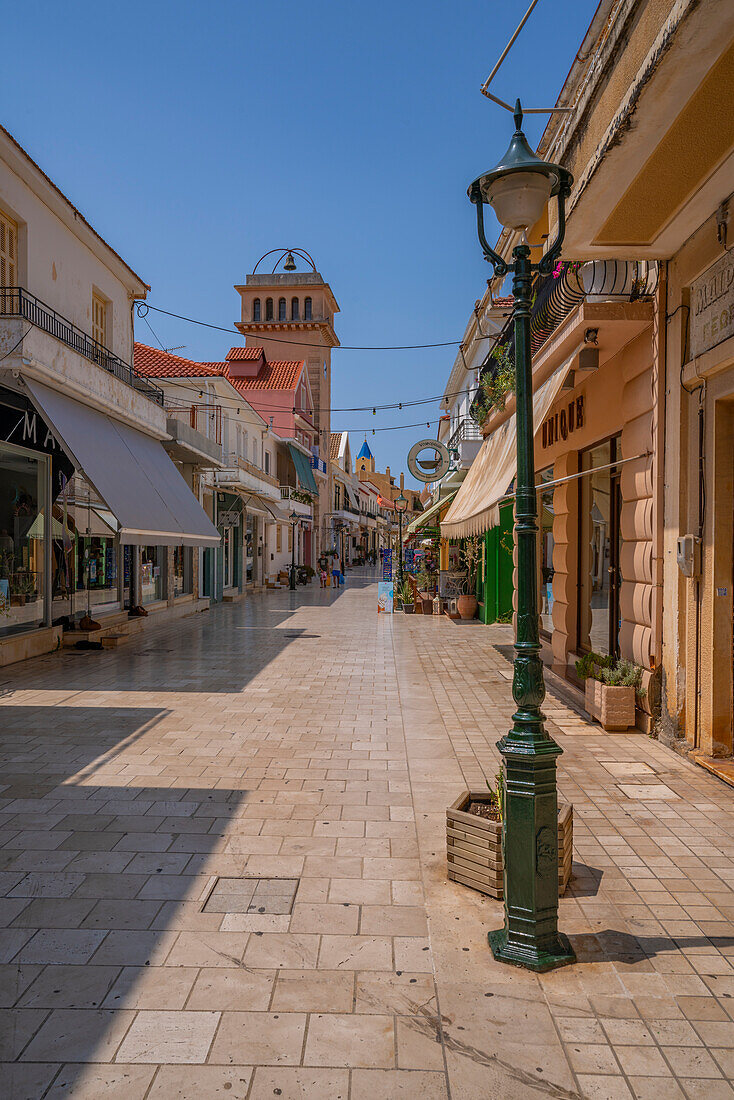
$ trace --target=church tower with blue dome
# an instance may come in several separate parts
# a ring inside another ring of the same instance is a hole
[[[360,472],[369,473],[373,473],[375,470],[374,458],[372,454],[365,438],[365,440],[357,456],[355,464],[355,471],[358,475]]]

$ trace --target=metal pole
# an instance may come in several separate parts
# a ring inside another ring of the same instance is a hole
[[[503,825],[505,926],[488,936],[495,959],[541,972],[576,961],[568,939],[558,931],[558,833],[556,759],[562,750],[545,731],[541,706],[545,692],[539,640],[537,553],[537,502],[535,485],[530,326],[532,272],[529,246],[520,244],[513,250],[514,266],[517,457],[515,532],[517,551],[517,609],[514,671],[512,693],[517,707],[510,732],[497,744],[504,760],[505,786]]]
[[[403,564],[403,550],[402,527],[402,511],[398,511],[399,519],[399,547],[398,570],[398,581],[399,587],[402,591],[403,579],[404,581]]]
[[[292,533],[292,556],[290,576],[289,587],[291,591],[295,591],[296,587],[295,566],[295,551],[296,529],[295,523],[291,523]]]

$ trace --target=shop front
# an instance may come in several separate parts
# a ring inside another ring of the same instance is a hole
[[[191,491],[158,441],[29,378],[19,389],[0,389],[0,664],[50,650],[60,643],[62,632],[86,614],[95,621],[107,614],[120,614],[141,604],[167,603],[170,580],[174,597],[192,591],[193,546],[218,544],[219,538]],[[20,635],[28,638],[21,644],[12,643]]]
[[[536,483],[538,488],[538,574],[541,638],[544,644],[544,659],[559,674],[580,686],[575,669],[576,660],[589,652],[625,658],[644,669],[641,723],[650,725],[650,714],[659,696],[655,674],[659,664],[660,635],[654,566],[660,552],[656,518],[654,382],[652,364],[652,325],[637,323],[628,342],[601,364],[598,353],[591,358],[593,369],[575,370],[568,380],[574,383],[557,394],[535,432]],[[597,337],[600,343],[607,333],[602,329]]]

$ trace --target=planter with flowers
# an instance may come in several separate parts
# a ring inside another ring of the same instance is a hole
[[[471,620],[476,616],[478,605],[476,595],[477,573],[479,560],[481,552],[481,545],[479,536],[470,536],[464,539],[460,553],[460,557],[463,565],[466,570],[465,592],[457,599],[457,610],[462,620]]]
[[[644,696],[645,692],[641,685],[643,669],[626,659],[590,652],[576,663],[576,672],[585,683],[585,707],[590,716],[599,721],[604,729],[611,732],[625,731],[635,726],[636,698]]]

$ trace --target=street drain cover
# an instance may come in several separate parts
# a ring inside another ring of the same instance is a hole
[[[229,878],[219,877],[216,882],[203,908],[203,912],[226,913],[284,915],[291,913],[299,883],[299,879],[271,878]]]

